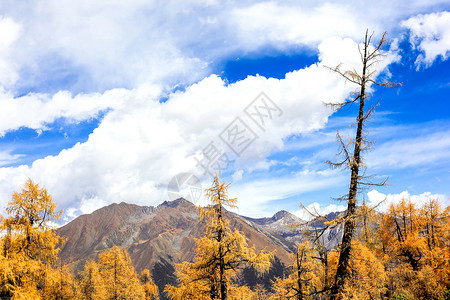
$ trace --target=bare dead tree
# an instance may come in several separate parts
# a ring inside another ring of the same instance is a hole
[[[373,33],[369,35],[367,29],[362,47],[358,47],[361,56],[362,68],[361,74],[354,70],[341,71],[340,66],[328,69],[341,75],[345,80],[353,83],[358,86],[357,90],[353,93],[353,97],[341,103],[325,103],[337,111],[349,105],[359,104],[359,109],[356,121],[356,137],[346,142],[337,131],[337,139],[341,149],[340,154],[344,157],[343,161],[336,163],[328,161],[333,167],[342,167],[350,169],[351,173],[349,191],[347,195],[339,199],[347,201],[347,210],[342,222],[344,222],[344,230],[340,250],[339,260],[334,284],[331,290],[331,299],[339,299],[345,282],[348,278],[350,274],[349,264],[351,257],[351,244],[355,227],[357,196],[360,191],[362,186],[384,186],[387,180],[377,183],[372,183],[369,176],[365,176],[365,167],[363,163],[361,153],[371,147],[373,142],[366,140],[364,130],[366,122],[371,116],[378,103],[365,110],[366,102],[371,96],[367,89],[372,85],[383,87],[390,87],[401,85],[400,83],[384,81],[385,82],[379,82],[374,79],[376,71],[374,68],[386,55],[382,53],[381,48],[386,42],[386,33],[383,34],[378,44],[371,47],[371,41]],[[349,148],[353,146],[353,153]]]

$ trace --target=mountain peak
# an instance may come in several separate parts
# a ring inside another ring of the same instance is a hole
[[[81,216],[57,230],[57,235],[68,238],[61,252],[61,258],[65,261],[73,263],[75,269],[80,270],[86,261],[94,258],[102,251],[116,245],[128,251],[135,267],[139,271],[146,268],[150,269],[157,263],[163,259],[173,264],[192,260],[195,255],[195,239],[201,237],[204,232],[204,222],[199,219],[199,212],[194,204],[182,198],[171,201],[166,201],[155,207],[122,203],[109,205],[91,214]],[[226,214],[234,229],[240,230],[253,239],[251,241],[257,250],[267,247],[270,251],[277,250],[277,257],[288,263],[289,257],[288,253],[296,248],[291,242],[273,232],[255,224],[250,224],[237,214]]]
[[[280,211],[279,211],[273,215],[272,219],[276,221],[277,221],[287,216],[291,215],[291,213],[287,211],[283,210],[282,210]]]
[[[177,207],[189,205],[187,206],[193,206],[194,204],[187,200],[183,198],[178,198],[178,199],[170,201],[165,201],[158,206],[163,206],[173,208],[177,208]]]

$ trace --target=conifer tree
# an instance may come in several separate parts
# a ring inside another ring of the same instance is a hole
[[[158,288],[155,283],[154,283],[149,270],[148,269],[144,269],[139,276],[140,281],[143,286],[145,294],[145,299],[148,300],[158,300],[159,298]]]
[[[319,261],[313,257],[315,256],[313,247],[309,241],[304,241],[297,246],[297,252],[293,256],[294,263],[291,267],[291,274],[287,277],[282,279],[280,278],[274,282],[273,289],[277,299],[292,299],[299,300],[312,299],[312,296],[319,290],[324,288],[321,285],[322,280],[321,279],[324,275],[323,269]]]
[[[0,273],[2,284],[0,291],[0,297],[11,297],[15,299],[39,299],[45,286],[42,285],[52,264],[56,261],[58,250],[57,246],[62,244],[63,240],[57,236],[54,229],[49,225],[49,221],[57,220],[63,212],[56,212],[56,205],[53,201],[51,196],[45,188],[41,188],[29,178],[20,192],[14,192],[6,210],[8,214],[6,218],[1,216],[0,231],[4,232],[1,238],[1,243],[0,261],[3,266]]]
[[[44,273],[44,276],[41,284],[42,286],[40,292],[42,299],[63,300],[67,300],[76,299],[75,288],[75,282],[73,274],[69,269],[68,266],[63,266],[62,262],[60,262],[60,266],[56,268],[52,268],[48,266]]]
[[[367,248],[363,243],[356,239],[355,238],[352,242],[351,254],[352,258],[349,265],[349,276],[342,288],[340,296],[344,299],[351,299],[355,300],[364,299],[383,299],[383,296],[386,291],[386,285],[388,278],[384,266],[383,261],[376,256],[374,252]],[[336,273],[338,265],[337,262],[339,258],[339,252],[333,251],[329,254],[330,276],[334,277]]]
[[[366,109],[367,103],[370,97],[369,89],[371,85],[376,85],[384,87],[391,87],[399,84],[390,82],[377,82],[374,78],[376,71],[374,67],[385,55],[381,52],[381,48],[387,41],[384,34],[379,42],[375,47],[371,46],[371,40],[372,36],[366,31],[364,42],[360,51],[362,66],[362,70],[360,74],[355,70],[342,71],[339,66],[329,69],[344,77],[345,80],[357,85],[357,91],[355,91],[353,98],[341,103],[327,103],[337,110],[338,110],[348,105],[359,104],[358,114],[356,120],[356,131],[355,138],[348,143],[344,142],[338,131],[337,137],[341,147],[344,160],[338,163],[329,163],[335,167],[345,167],[351,170],[350,178],[349,191],[347,195],[340,199],[347,201],[347,206],[346,215],[343,219],[344,227],[343,237],[340,246],[340,251],[337,270],[332,291],[332,299],[339,298],[344,286],[346,280],[349,278],[350,272],[349,266],[351,258],[351,248],[355,225],[357,201],[357,196],[362,185],[385,185],[385,181],[375,184],[366,181],[362,153],[371,143],[364,138],[364,130],[366,122],[371,116],[376,106]],[[349,149],[350,144],[354,149]]]
[[[110,250],[105,251],[99,255],[99,260],[98,265],[100,276],[102,277],[106,291],[106,299],[125,299],[129,300],[138,299],[145,299],[145,294],[144,289],[138,280],[138,275],[133,268],[129,254],[125,251],[114,245]]]
[[[237,230],[230,229],[229,221],[225,217],[225,206],[232,208],[236,207],[237,199],[228,197],[229,184],[221,183],[216,174],[211,188],[207,189],[206,194],[210,204],[204,209],[200,207],[200,217],[206,223],[204,236],[196,240],[197,246],[193,263],[185,263],[177,265],[178,287],[169,286],[165,289],[172,299],[216,299],[227,300],[230,289],[234,289],[231,281],[244,266],[252,265],[260,271],[266,271],[270,266],[270,261],[274,254],[262,251],[256,252],[254,248],[250,248],[247,244],[247,240],[243,234]]]
[[[409,199],[403,198],[398,204],[391,204],[388,212],[384,215],[379,230],[379,234],[381,241],[379,252],[383,256],[390,280],[387,296],[399,295],[401,294],[414,299],[443,299],[446,292],[450,291],[450,209],[443,210],[436,200],[431,199],[420,208]]]
[[[79,283],[78,296],[79,299],[88,300],[96,300],[96,299],[100,300],[107,299],[106,288],[103,279],[100,275],[97,263],[94,261],[88,261],[85,265],[83,270],[81,274],[81,278]]]

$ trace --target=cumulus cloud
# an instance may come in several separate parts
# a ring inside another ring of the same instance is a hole
[[[412,45],[418,48],[423,53],[418,56],[416,60],[417,69],[422,65],[429,67],[439,56],[443,60],[448,59],[450,48],[450,12],[446,11],[441,12],[415,16],[401,23],[402,25],[410,30],[411,34],[410,40]]]
[[[67,123],[78,122],[91,118],[97,117],[99,113],[109,109],[117,109],[126,102],[129,91],[122,89],[114,89],[101,94],[97,93],[87,94],[79,94],[75,96],[66,91],[62,91],[50,96],[47,94],[30,94],[20,97],[15,97],[10,93],[4,92],[0,92],[0,136],[3,136],[6,132],[16,130],[22,127],[26,127],[40,132],[46,129],[48,124],[53,122],[59,118],[63,118]]]
[[[248,48],[254,49],[263,45],[269,44],[281,48],[294,44],[301,45],[317,45],[323,40],[334,36],[360,38],[362,33],[360,29],[363,19],[354,15],[348,6],[344,6],[326,3],[316,7],[285,5],[273,1],[256,3],[250,6],[234,9],[231,14],[232,20],[240,30],[238,30],[238,34],[242,42],[246,44]]]
[[[12,5],[0,4],[1,11],[15,19],[23,29],[23,36],[14,44],[14,55],[11,59],[20,69],[22,80],[16,84],[15,89],[37,89],[50,88],[49,84],[64,85],[75,92],[98,91],[119,87],[133,88],[148,82],[166,87],[194,82],[205,76],[209,61],[197,57],[192,53],[183,49],[189,38],[182,30],[190,31],[190,37],[194,37],[193,33],[204,30],[197,18],[197,10],[204,6],[200,2],[186,1],[175,3],[168,2],[160,3],[137,0],[124,2],[116,1],[49,1],[26,1]]]
[[[0,32],[7,32],[0,48],[0,65],[6,61],[5,75],[0,74],[1,91],[0,134],[25,126],[39,131],[44,130],[60,117],[72,123],[95,117],[101,112],[106,112],[102,121],[85,143],[80,143],[55,155],[36,160],[31,166],[0,168],[0,205],[4,206],[12,191],[18,189],[29,176],[47,187],[59,204],[68,209],[68,217],[87,212],[109,203],[123,201],[149,205],[156,204],[165,199],[165,186],[174,174],[195,169],[197,165],[194,156],[212,141],[218,142],[223,149],[228,149],[217,136],[237,117],[255,126],[242,110],[263,90],[282,110],[283,114],[263,130],[254,127],[257,138],[235,162],[239,170],[250,172],[257,168],[270,168],[273,162],[266,159],[273,149],[284,147],[284,139],[289,136],[313,131],[323,127],[331,113],[321,102],[342,101],[355,88],[322,67],[343,62],[348,66],[357,68],[360,64],[355,41],[361,39],[361,20],[354,17],[354,11],[360,4],[342,6],[334,4],[300,6],[295,2],[269,2],[256,4],[250,1],[220,3],[216,1],[150,2],[144,0],[120,1],[64,1],[41,1],[19,2],[14,5],[0,4],[1,11],[8,16],[1,19]],[[306,68],[290,72],[281,80],[253,75],[230,86],[212,72],[213,65],[236,54],[262,50],[266,46],[287,50],[300,46],[307,47],[319,55],[319,62]],[[289,186],[274,182],[287,190],[275,189],[258,201],[268,201],[336,182],[337,178],[326,174],[297,174],[296,178],[305,179],[309,186],[294,187],[294,182],[289,180]],[[363,24],[377,30],[383,21],[369,12]],[[164,91],[191,84],[185,91],[171,93],[166,102],[159,103]],[[257,203],[258,199],[242,187],[241,197],[250,199],[246,203]],[[55,93],[39,92],[28,94],[29,90],[44,89],[49,86]],[[400,10],[390,10],[392,19],[397,21]],[[59,90],[65,89],[84,92],[74,95]],[[273,18],[273,11],[282,14],[286,18]],[[14,154],[6,153],[3,159],[15,159]],[[318,179],[316,183],[307,180],[306,176]],[[317,31],[308,29],[313,24]],[[414,3],[407,7],[417,7]]]
[[[194,170],[197,164],[194,157],[212,141],[217,142],[220,147],[232,153],[217,136],[238,116],[257,133],[258,137],[239,157],[235,157],[237,166],[244,170],[252,168],[260,162],[265,162],[272,149],[283,147],[283,139],[288,136],[316,130],[324,126],[331,112],[322,102],[332,99],[342,102],[353,89],[352,85],[344,84],[337,75],[327,70],[319,63],[288,73],[284,79],[279,79],[249,76],[244,80],[228,85],[218,76],[212,75],[191,86],[185,91],[172,93],[166,102],[159,103],[161,92],[157,87],[145,86],[131,90],[110,91],[89,99],[93,106],[79,112],[79,116],[88,116],[102,107],[92,99],[114,99],[119,92],[117,103],[104,117],[101,123],[89,137],[88,141],[63,151],[58,155],[37,160],[30,166],[0,169],[1,193],[6,200],[13,189],[17,189],[28,176],[45,185],[63,207],[76,209],[80,212],[90,211],[90,202],[103,203],[126,201],[151,205],[166,199],[166,185],[171,177],[181,172]],[[258,128],[243,110],[261,91],[265,91],[283,112],[264,129]],[[333,48],[321,48],[321,57],[328,62],[337,64],[340,59],[340,48],[346,49],[347,44],[352,43],[356,48],[356,43],[347,40],[337,39]],[[66,95],[61,108],[73,101],[81,101]],[[239,197],[246,200],[251,195],[243,190]],[[280,198],[281,194],[268,193],[265,197]],[[304,189],[317,186],[311,179]],[[283,193],[294,193],[286,186]],[[326,182],[337,180],[328,176]],[[255,194],[249,203],[257,199]],[[280,181],[278,191],[282,191]],[[64,110],[58,109],[60,115]],[[308,174],[304,174],[305,181]]]
[[[346,210],[348,208],[344,205],[339,205],[333,204],[325,205],[315,202],[296,212],[295,211],[295,215],[302,219],[302,220],[309,221],[315,218],[315,216],[320,215],[324,216],[332,212],[341,212]]]
[[[419,1],[379,1],[369,4],[359,1],[350,1],[345,4],[289,1],[267,1],[263,2],[249,1],[168,1],[160,2],[139,0],[121,1],[90,1],[48,0],[43,1],[16,1],[13,6],[9,1],[0,2],[0,10],[4,14],[0,32],[7,31],[6,40],[15,42],[8,47],[13,55],[9,57],[8,63],[21,77],[20,81],[8,76],[16,89],[41,91],[45,88],[57,91],[60,86],[75,92],[100,91],[120,87],[134,88],[145,83],[159,84],[169,89],[177,85],[187,85],[198,81],[214,72],[216,64],[229,58],[246,54],[250,51],[263,51],[265,46],[291,52],[303,47],[315,52],[322,40],[335,36],[348,37],[361,42],[366,27],[380,34],[385,30],[396,29],[400,20],[445,2],[440,0],[423,2]]]
[[[411,195],[408,191],[404,191],[400,193],[396,194],[385,194],[381,193],[376,190],[373,190],[367,193],[368,199],[368,204],[374,208],[376,206],[378,211],[385,212],[388,210],[390,205],[399,203],[400,200],[405,199],[409,199],[419,207],[427,203],[430,199],[436,200],[441,203],[442,207],[445,208],[450,205],[449,198],[444,195],[440,194],[434,194],[427,192],[417,195]]]
[[[22,33],[22,28],[20,24],[15,21],[11,18],[7,17],[2,17],[0,14],[0,87],[9,87],[17,81],[18,77],[18,67],[12,59],[12,46],[20,36]]]

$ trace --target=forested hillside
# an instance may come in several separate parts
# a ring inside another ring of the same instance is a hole
[[[68,247],[67,241],[74,237],[59,237],[47,222],[58,218],[60,214],[47,190],[28,180],[22,190],[14,194],[8,206],[8,216],[1,218],[2,237],[1,242],[1,298],[6,299],[156,299],[220,299],[224,295],[229,299],[325,299],[329,297],[337,269],[340,244],[332,248],[325,246],[324,233],[339,225],[339,216],[333,219],[313,220],[308,223],[297,224],[302,228],[301,240],[281,262],[277,256],[287,249],[282,247],[281,236],[268,238],[269,233],[262,234],[257,231],[240,231],[236,215],[226,211],[224,207],[237,205],[236,199],[228,199],[227,186],[216,178],[208,194],[211,200],[211,206],[199,208],[199,235],[189,244],[194,251],[192,257],[180,260],[174,267],[169,254],[151,265],[149,261],[150,270],[142,267],[144,257],[151,257],[152,249],[142,250],[132,262],[133,248],[125,239],[109,240],[89,255],[72,248],[62,259],[61,250]],[[342,297],[356,299],[445,299],[449,298],[450,276],[450,208],[444,208],[432,198],[424,205],[419,207],[406,198],[396,204],[391,205],[388,212],[378,213],[366,206],[357,206],[355,223],[356,233],[352,242],[350,266],[350,275],[343,288]],[[116,210],[107,218],[102,219],[104,227],[114,226],[116,220],[123,218],[123,207],[136,208],[141,212],[143,208],[121,204],[122,210]],[[156,235],[168,235],[174,229],[169,229]],[[259,223],[272,223],[267,219],[261,219]],[[193,206],[182,199],[184,205]],[[183,252],[190,250],[187,245]],[[86,259],[79,261],[84,254]]]

